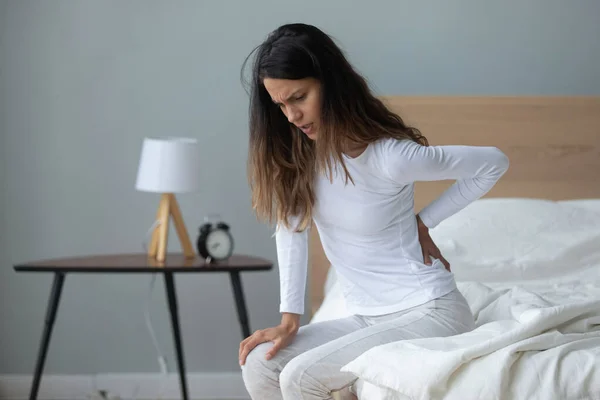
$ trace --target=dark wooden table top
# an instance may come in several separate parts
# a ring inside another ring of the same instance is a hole
[[[17,264],[13,267],[16,271],[37,272],[66,272],[89,273],[144,273],[167,272],[186,272],[191,273],[214,272],[251,271],[270,270],[274,264],[269,260],[253,256],[239,255],[233,255],[226,261],[206,263],[204,259],[197,256],[191,259],[185,258],[183,254],[175,253],[168,253],[163,263],[148,257],[146,253],[135,253],[133,254],[111,254],[41,260]]]

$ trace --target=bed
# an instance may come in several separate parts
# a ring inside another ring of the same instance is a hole
[[[501,148],[511,160],[509,171],[488,194],[430,231],[432,237],[450,263],[459,288],[467,300],[476,319],[476,330],[449,338],[431,338],[390,343],[369,350],[343,367],[358,378],[350,390],[336,393],[337,398],[357,397],[361,400],[453,399],[517,399],[563,400],[600,399],[600,97],[397,97],[383,97],[387,105],[424,133],[432,144],[492,145]],[[339,318],[349,315],[315,228],[311,231],[309,280],[311,323]],[[430,202],[453,182],[418,182],[415,186],[415,212]]]

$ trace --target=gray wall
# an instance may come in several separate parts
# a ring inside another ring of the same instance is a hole
[[[16,0],[1,3],[0,69],[1,209],[5,220],[0,229],[0,294],[0,373],[32,373],[51,281],[50,276],[14,273],[12,264],[28,260],[95,253],[140,251],[142,240],[154,217],[158,197],[134,191],[134,183],[141,142],[146,135],[178,135],[199,138],[207,171],[198,178],[205,187],[201,193],[178,197],[192,237],[205,214],[216,211],[232,224],[238,252],[277,259],[271,228],[257,222],[251,212],[245,173],[247,141],[247,97],[238,79],[243,58],[278,24],[300,20],[318,25],[338,39],[352,61],[367,76],[378,94],[539,95],[600,94],[600,2],[551,0],[487,2],[471,1],[434,2],[394,1],[195,1],[37,1]],[[142,316],[151,278],[136,276],[76,276],[68,276],[46,365],[47,373],[157,372],[156,355]],[[240,333],[227,275],[184,276],[177,279],[187,363],[191,371],[236,371]],[[275,271],[243,275],[253,330],[278,323],[278,275]],[[152,296],[151,309],[159,340],[173,370],[172,343],[161,280]],[[169,250],[178,250],[178,241],[172,239]]]
[[[11,272],[8,272],[8,262],[7,249],[5,243],[8,230],[6,226],[7,204],[6,197],[8,188],[6,183],[7,161],[6,155],[7,153],[6,139],[7,134],[6,115],[6,106],[9,97],[6,89],[5,80],[4,64],[2,60],[5,53],[4,49],[5,37],[5,25],[7,2],[0,2],[0,314],[0,319],[5,316],[4,310],[8,301],[4,289],[8,282],[7,275]],[[3,328],[5,323],[0,323],[0,360],[5,359],[4,350],[7,346],[7,332]],[[0,361],[0,365],[4,366],[4,362]]]

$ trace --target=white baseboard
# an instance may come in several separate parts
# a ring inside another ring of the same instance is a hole
[[[38,393],[38,400],[88,400],[96,390],[106,390],[109,394],[118,396],[123,400],[160,400],[182,399],[178,374],[150,374],[109,374],[87,375],[43,375]],[[192,400],[235,399],[249,399],[243,383],[241,372],[229,373],[187,373],[189,395]],[[0,375],[0,400],[28,400],[33,375]]]

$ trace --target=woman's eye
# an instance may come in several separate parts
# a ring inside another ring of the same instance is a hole
[[[305,95],[301,95],[301,96],[295,98],[296,102],[297,101],[303,100],[306,96]]]

